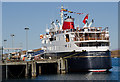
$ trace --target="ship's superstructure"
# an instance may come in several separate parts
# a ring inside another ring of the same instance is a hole
[[[42,48],[45,52],[45,55],[49,57],[56,58],[54,57],[61,58],[59,57],[66,58],[68,61],[68,66],[70,71],[73,70],[86,70],[101,69],[105,69],[107,70],[111,68],[111,63],[109,47],[110,44],[109,39],[109,34],[108,27],[104,28],[104,29],[101,27],[91,27],[92,22],[93,24],[93,20],[88,24],[89,23],[85,20],[88,19],[88,15],[85,16],[83,23],[85,23],[86,24],[82,27],[75,27],[74,22],[74,18],[73,18],[70,16],[69,16],[64,19],[63,18],[63,11],[61,11],[61,23],[61,25],[57,19],[56,22],[57,24],[54,22],[51,23],[51,27],[50,29],[46,29],[46,34],[42,35],[40,35],[40,37],[42,40]],[[64,8],[62,6],[61,10]]]

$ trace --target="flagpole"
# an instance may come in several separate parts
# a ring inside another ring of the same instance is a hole
[[[61,21],[61,25],[60,29],[62,29],[63,21],[63,11],[61,11]],[[63,4],[61,7],[61,10],[63,9]]]

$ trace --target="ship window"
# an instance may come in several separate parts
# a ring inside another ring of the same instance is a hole
[[[81,30],[84,31],[84,29]]]
[[[88,43],[83,43],[82,45],[85,47],[89,46],[88,45]]]
[[[69,34],[66,34],[66,42],[69,42]]]
[[[101,46],[109,46],[109,43],[107,42],[103,43],[101,43]]]
[[[56,40],[56,37],[52,38],[49,38],[50,41],[52,41]]]
[[[81,33],[79,33],[79,36],[82,37],[84,35]]]
[[[46,44],[46,39],[44,43]]]
[[[54,40],[56,40],[56,37],[54,37]]]
[[[74,33],[71,33],[71,35],[74,35]]]
[[[91,29],[91,31],[95,31],[95,29]]]
[[[67,45],[64,46],[67,47]]]
[[[49,38],[50,41],[53,41],[53,38]]]
[[[78,33],[75,33],[75,37],[78,37]]]
[[[109,46],[109,42],[85,42],[87,43],[83,42],[85,43],[74,43],[79,47],[94,47],[97,46],[95,47],[100,46]]]

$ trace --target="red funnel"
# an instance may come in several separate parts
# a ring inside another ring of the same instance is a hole
[[[69,29],[74,29],[74,19],[72,18],[66,18],[63,23],[62,29],[64,30]]]

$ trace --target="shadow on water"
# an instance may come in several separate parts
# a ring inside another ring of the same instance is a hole
[[[71,72],[73,73],[61,74],[48,74],[38,75],[40,76],[36,77],[36,80],[110,80],[110,75],[111,77],[112,72],[79,72],[75,73]]]

